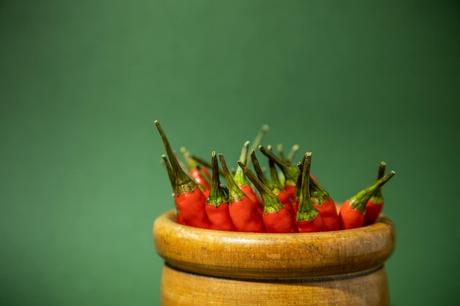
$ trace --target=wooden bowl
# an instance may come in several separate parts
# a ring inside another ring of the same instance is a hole
[[[387,217],[381,217],[375,224],[357,229],[315,233],[269,234],[230,232],[202,229],[181,225],[175,222],[175,211],[169,211],[156,219],[153,228],[153,235],[157,251],[166,262],[163,270],[161,294],[162,305],[389,305],[386,275],[382,266],[394,249],[394,230],[392,222]]]

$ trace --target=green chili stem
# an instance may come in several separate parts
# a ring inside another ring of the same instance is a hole
[[[306,213],[312,210],[313,206],[311,201],[310,188],[310,179],[311,159],[312,155],[310,151],[304,154],[304,162],[302,167],[301,182],[301,188],[299,200],[299,213]]]
[[[220,183],[219,168],[216,153],[215,151],[212,151],[211,155],[212,173],[211,184],[211,188],[209,197],[208,202],[216,206],[224,202],[226,202],[226,194],[223,190]]]
[[[280,190],[282,190],[284,188],[279,177],[278,171],[276,168],[275,162],[273,160],[269,159],[268,162],[269,162],[269,166],[271,177],[273,187],[277,188]]]
[[[297,178],[300,173],[299,169],[297,167],[293,166],[282,160],[271,152],[262,146],[259,146],[259,150],[266,156],[270,159],[272,159],[281,169],[287,180],[291,180],[294,184],[297,180]]]
[[[180,149],[180,153],[181,153],[183,157],[186,162],[187,166],[187,168],[189,171],[193,169],[197,166],[197,162],[190,157],[190,153],[185,147],[181,147]]]
[[[299,146],[298,144],[294,144],[291,148],[291,149],[287,156],[287,160],[291,163],[292,163],[298,150],[299,150]]]
[[[379,164],[378,171],[377,180],[383,177],[385,173],[386,169],[386,163],[383,161],[382,160]]]
[[[253,142],[250,150],[248,153],[249,155],[259,147],[262,142],[262,141],[266,134],[269,130],[269,126],[266,124],[264,124],[259,130]]]
[[[310,178],[311,160],[311,156],[312,156],[311,152],[307,152],[304,156],[304,161],[302,169],[301,180],[301,190],[299,200],[299,206],[296,218],[297,221],[310,221],[316,218],[320,214],[313,206],[310,191]]]
[[[249,179],[253,184],[259,192],[263,200],[264,206],[264,213],[275,213],[283,209],[283,205],[279,201],[277,196],[266,186],[249,170],[246,166],[239,163],[240,167],[243,169],[244,173]]]
[[[197,162],[198,163],[209,169],[212,169],[212,167],[211,163],[204,159],[192,154],[190,154],[190,158]]]
[[[221,165],[221,172],[227,181],[227,188],[228,186],[230,196],[232,201],[238,200],[243,198],[245,195],[238,186],[233,177],[228,167],[223,154],[219,154],[219,158]]]
[[[271,159],[268,158],[269,169],[271,178],[271,182],[270,182],[267,184],[265,184],[269,186],[273,189],[277,188],[275,189],[281,190],[283,187],[279,178],[277,168],[276,170],[275,162]],[[267,150],[271,152],[272,152],[272,147],[271,145],[267,145]],[[282,144],[277,145],[280,146],[282,146]],[[283,157],[282,157],[283,159],[285,158]]]
[[[267,194],[271,196],[276,197],[276,195],[266,186],[254,175],[252,171],[247,168],[248,167],[242,164],[243,163],[238,162],[239,166],[243,169],[244,173],[248,178],[261,194]]]
[[[243,145],[240,155],[239,161],[243,163],[244,164],[248,163],[247,162],[248,155],[249,151],[249,146],[250,142],[248,141],[246,141]]]
[[[384,176],[386,169],[386,163],[383,161],[382,160],[379,164],[378,170],[377,179],[378,180]],[[382,199],[383,198],[380,186],[375,192],[373,196],[374,197],[380,199]]]
[[[286,157],[285,156],[284,148],[283,143],[282,145],[281,143],[277,145],[277,150],[279,157],[283,160],[287,161]],[[268,149],[268,146],[267,147]]]
[[[191,154],[190,153],[190,158],[197,162],[199,164],[207,168],[208,169],[212,169],[212,167],[211,163],[204,159],[195,155]],[[223,175],[223,173],[220,168],[219,171],[220,175]]]
[[[245,177],[242,169],[238,166],[235,172],[234,177],[235,181],[239,186],[246,185],[247,181]],[[250,141],[246,141],[243,145],[240,155],[239,161],[244,164],[246,165],[247,164],[249,145]]]
[[[162,163],[165,167],[167,171],[168,177],[172,188],[174,191],[175,185],[175,177],[173,171],[166,155],[162,154],[161,156],[162,160]]]
[[[386,175],[378,180],[374,184],[359,192],[349,199],[352,208],[356,209],[362,212],[365,210],[367,202],[377,189],[382,187],[385,184],[396,174],[395,171],[392,171]]]
[[[219,173],[218,175],[219,169],[216,155],[216,151],[212,151],[211,156],[212,171],[211,182],[211,188],[218,189],[216,188],[220,186],[220,182]]]
[[[196,186],[196,184],[184,171],[180,165],[176,156],[168,140],[164,131],[161,126],[159,121],[155,119],[154,123],[159,133],[165,148],[166,154],[169,158],[170,164],[175,175],[175,183],[176,187],[180,185],[188,184]]]
[[[295,183],[296,189],[295,196],[297,200],[299,199],[300,195],[302,179],[302,177],[303,176],[299,175],[296,181],[296,185]],[[297,167],[302,171],[303,169],[304,159],[297,164]]]
[[[256,154],[254,150],[252,153],[251,151],[250,158],[252,162],[253,166],[253,167],[257,175],[258,179],[264,183],[265,185],[267,182],[267,180],[256,156]],[[243,170],[244,172],[244,169]]]
[[[209,178],[207,174],[202,170],[203,168],[199,165],[198,164],[196,168],[205,182],[210,185],[210,183],[211,183]],[[218,170],[219,172],[220,174],[220,169]]]

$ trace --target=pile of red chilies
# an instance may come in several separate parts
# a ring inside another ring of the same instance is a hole
[[[311,152],[305,153],[301,161],[295,165],[291,163],[299,146],[294,146],[289,154],[285,156],[282,146],[278,146],[278,154],[274,154],[270,146],[259,146],[267,130],[267,126],[263,126],[250,149],[248,141],[243,146],[236,170],[232,172],[229,168],[223,155],[212,152],[210,162],[192,155],[185,148],[181,149],[187,163],[187,172],[177,158],[159,122],[155,120],[155,125],[163,142],[166,152],[162,157],[172,188],[177,211],[177,223],[202,228],[231,231],[281,233],[330,231],[355,228],[374,223],[379,216],[384,204],[381,187],[395,175],[394,170],[385,175],[385,162],[379,164],[377,180],[374,184],[362,190],[344,202],[337,213],[337,205],[328,192],[319,184],[318,179],[310,174],[312,156]],[[270,178],[267,177],[256,155],[256,148],[268,158]],[[227,181],[226,187],[221,184],[221,176]],[[253,165],[254,172],[248,168],[249,162]],[[206,168],[212,169],[211,175]]]

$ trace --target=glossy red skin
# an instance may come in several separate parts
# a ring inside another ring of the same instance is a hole
[[[372,199],[367,202],[365,216],[364,225],[369,225],[375,223],[379,216],[383,208],[384,202],[374,203]]]
[[[297,213],[299,205],[298,201],[294,201],[292,204],[292,208],[295,216],[296,214],[297,216]]]
[[[205,207],[206,213],[210,222],[210,227],[211,229],[227,231],[234,231],[235,229],[229,213],[229,203],[221,203],[217,207],[209,203],[207,203]]]
[[[286,189],[279,192],[278,197],[279,201],[284,204],[285,203],[291,203],[291,196],[290,191],[289,193]]]
[[[205,190],[201,190],[205,197],[206,198],[208,198],[210,194],[210,190],[208,189],[203,189]]]
[[[290,210],[293,215],[295,215],[294,210],[292,204],[292,199],[286,191],[282,191],[278,193],[278,197],[279,201],[283,204],[286,209]]]
[[[178,211],[180,220],[184,222],[184,224],[197,227],[204,228],[209,228],[209,221],[206,214],[205,208],[206,198],[199,188],[195,188],[192,192],[184,192],[180,194],[175,197],[176,208]]]
[[[355,228],[362,227],[364,223],[364,213],[363,213],[356,209],[354,209],[350,206],[350,202],[348,200],[343,203],[343,204],[340,210],[339,216],[340,224],[342,229],[350,229]]]
[[[237,231],[246,232],[265,232],[265,229],[262,217],[258,210],[257,204],[251,201],[249,197],[245,197],[230,204],[229,209],[229,213],[235,227]]]
[[[248,198],[257,205],[259,213],[262,214],[263,210],[263,206],[261,202],[259,200],[257,196],[253,190],[250,185],[246,184],[244,185],[240,185],[239,187],[241,191],[243,191]]]
[[[275,213],[263,213],[263,219],[267,232],[276,233],[290,233],[297,232],[297,228],[295,224],[294,218],[291,211],[285,207],[284,207]]]
[[[319,204],[315,204],[313,205],[315,209],[317,209],[321,216],[323,221],[324,229],[326,231],[332,231],[339,230],[340,228],[340,222],[339,217],[337,213],[337,209],[335,203],[333,199],[329,197],[329,198],[320,205]]]
[[[185,225],[185,223],[184,219],[182,215],[178,213],[176,217],[176,222],[180,224]]]
[[[184,219],[181,214],[180,214],[178,210],[176,210],[176,222],[180,224],[185,225],[185,223]],[[172,195],[175,200],[175,197],[174,192]]]
[[[307,221],[297,221],[297,227],[299,232],[318,232],[323,231],[324,227],[323,218],[319,215],[317,215],[313,220]]]
[[[206,197],[209,195],[210,187],[209,185],[203,177],[199,170],[197,168],[193,168],[189,173],[192,178],[199,184],[204,188],[204,193],[207,193]],[[200,170],[204,171],[205,167]]]
[[[284,191],[288,195],[291,200],[291,201],[295,200],[296,192],[296,188],[295,186],[287,185],[286,184]]]
[[[294,216],[296,215],[298,207],[298,203],[296,208],[295,206],[296,200],[296,186],[286,185],[284,190],[279,193],[278,197],[279,199],[282,204],[288,209],[289,209]]]

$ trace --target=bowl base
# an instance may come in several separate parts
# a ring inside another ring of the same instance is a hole
[[[388,290],[386,273],[383,267],[365,274],[359,274],[342,277],[314,280],[276,281],[245,280],[229,279],[199,275],[180,271],[165,265],[163,269],[161,288],[161,304],[165,306],[185,305],[238,305],[242,306],[249,305],[336,305],[353,305],[380,306],[389,305]]]

